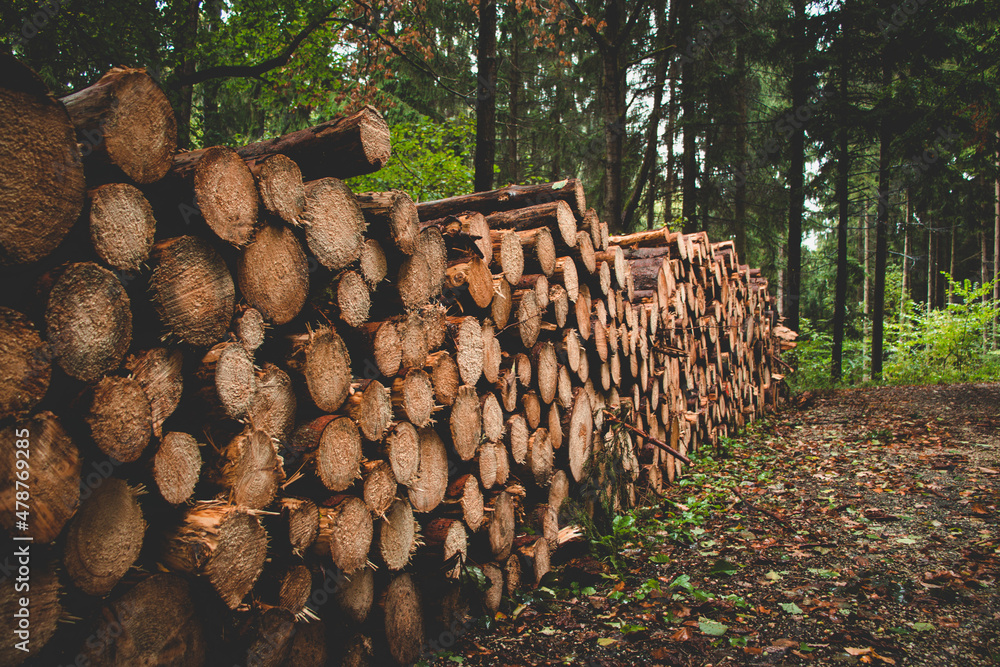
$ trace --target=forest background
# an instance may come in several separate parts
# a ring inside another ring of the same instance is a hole
[[[589,201],[616,232],[667,226],[673,230],[706,230],[714,241],[732,237],[743,262],[760,267],[775,285],[786,325],[804,334],[792,358],[795,388],[843,383],[996,380],[1000,375],[997,317],[1000,233],[1000,5],[996,0],[605,0],[101,0],[15,0],[0,7],[0,38],[60,95],[90,84],[113,65],[145,67],[163,84],[177,113],[181,147],[245,144],[299,129],[372,103],[392,127],[393,158],[383,171],[348,182],[355,191],[402,189],[421,201],[512,184],[582,178]]]

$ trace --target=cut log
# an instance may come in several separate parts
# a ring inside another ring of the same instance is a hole
[[[108,376],[99,381],[85,396],[86,406],[85,420],[91,438],[104,453],[120,462],[132,462],[140,457],[150,440],[152,420],[149,401],[141,385],[133,379]]]
[[[169,350],[165,348],[153,348],[143,352],[132,355],[125,361],[124,366],[143,389],[149,402],[151,413],[151,428],[154,436],[161,437],[163,422],[177,409],[183,390],[183,378],[182,374],[183,354],[178,350]]]
[[[508,448],[512,459],[514,460],[515,464],[524,464],[527,458],[529,431],[526,421],[523,415],[515,413],[508,419],[506,427],[506,436]]]
[[[500,366],[502,362],[503,353],[499,341],[496,337],[493,322],[487,319],[483,324],[483,368],[482,377],[491,384],[496,383],[499,377]]]
[[[512,289],[510,284],[505,278],[501,277],[493,279],[493,297],[491,303],[491,316],[497,327],[504,328],[508,323],[512,307]]]
[[[498,471],[498,450],[503,451],[503,446],[497,443],[487,442],[480,446],[478,453],[475,459],[476,469],[479,480],[484,489],[490,489],[497,485]]]
[[[460,509],[463,520],[470,531],[474,532],[478,530],[485,520],[483,497],[477,477],[472,474],[466,474],[457,478],[449,484],[446,495],[450,502],[456,503]]]
[[[376,517],[383,517],[392,504],[395,498],[397,483],[388,462],[380,459],[362,462],[363,492],[363,498],[371,513]]]
[[[83,664],[104,667],[120,665],[159,665],[172,664],[181,667],[196,667],[205,663],[210,644],[187,581],[175,574],[159,573],[147,577],[106,607],[98,616],[96,628],[82,647],[77,659]]]
[[[537,228],[517,231],[522,247],[524,262],[524,272],[540,272],[549,277],[554,271],[557,254],[552,234],[548,227],[539,227]]]
[[[263,509],[273,501],[285,477],[281,460],[277,454],[270,438],[264,431],[248,426],[244,431],[232,439],[222,453],[221,481],[228,490],[230,502],[236,505],[252,509]]]
[[[537,429],[540,423],[542,414],[542,402],[535,391],[528,391],[523,394],[522,399],[522,410],[529,429]]]
[[[572,408],[568,413],[568,421],[564,431],[567,438],[567,446],[570,472],[575,482],[582,482],[586,477],[592,454],[592,448],[594,420],[591,404],[588,394],[581,388],[576,388]]]
[[[0,525],[12,535],[29,537],[36,543],[50,543],[60,534],[64,526],[77,510],[82,489],[87,489],[87,495],[105,479],[100,473],[91,473],[81,479],[82,459],[76,445],[63,428],[58,418],[50,412],[42,412],[26,420],[7,424],[0,431],[5,446],[0,449],[0,516]],[[18,493],[26,488],[30,491],[30,519],[27,530],[14,531],[17,512],[23,510],[23,494],[20,507]]]
[[[526,348],[530,349],[537,341],[542,325],[541,310],[538,305],[537,296],[533,289],[514,294],[514,301],[517,305],[516,315],[521,344]]]
[[[162,497],[169,503],[177,505],[186,501],[191,497],[199,477],[202,461],[199,443],[189,434],[178,432],[169,432],[163,438],[154,458],[153,476]]]
[[[296,451],[311,452],[316,471],[326,487],[333,491],[344,491],[360,476],[360,465],[362,457],[360,432],[352,420],[334,415],[325,415],[303,425],[297,429],[294,438]]]
[[[559,257],[556,261],[556,265],[550,282],[554,282],[562,285],[570,302],[576,303],[579,291],[579,282],[578,275],[574,259],[571,257]]]
[[[301,217],[305,210],[306,201],[304,184],[300,168],[293,160],[284,155],[276,154],[254,163],[251,168],[257,180],[259,194],[261,203],[266,211],[292,225],[301,226]]]
[[[435,297],[441,294],[446,276],[447,262],[447,249],[446,244],[438,228],[429,227],[421,231],[417,238],[417,246],[414,254],[423,258],[427,263],[429,271],[429,282],[430,296]]]
[[[577,233],[577,242],[573,249],[573,255],[580,263],[584,268],[588,274],[595,275],[597,269],[595,255],[595,251],[590,236],[587,232],[581,231]]]
[[[569,310],[569,303],[568,292],[561,284],[550,285],[549,300],[553,307],[554,318],[556,322],[557,327],[561,328],[565,326]]]
[[[238,148],[239,155],[250,164],[261,161],[272,155],[279,153],[287,156],[297,163],[306,181],[329,176],[344,179],[377,171],[383,167],[391,154],[390,134],[389,129],[380,113],[371,106],[365,106],[359,111],[348,116],[338,117],[324,123],[279,137]]]
[[[454,448],[459,457],[465,461],[472,460],[479,448],[482,432],[482,410],[479,398],[474,386],[464,385],[459,389],[451,410],[450,421],[450,429]]]
[[[335,412],[347,398],[351,383],[351,361],[347,349],[339,335],[331,328],[322,328],[307,335],[304,350],[304,361],[298,366],[305,378],[310,395],[316,406],[325,412]]]
[[[344,323],[353,328],[358,327],[368,320],[371,304],[369,288],[361,274],[356,271],[350,270],[342,272],[335,283],[336,297],[336,303],[340,318]]]
[[[6,53],[0,57],[0,66],[6,75],[0,86],[0,117],[4,118],[4,130],[0,137],[0,151],[5,157],[0,163],[0,187],[5,194],[0,202],[0,265],[13,266],[37,261],[49,255],[62,241],[78,218],[84,205],[85,185],[83,166],[74,128],[66,109],[50,95],[45,85],[35,73]],[[94,143],[99,143],[102,135],[96,134]]]
[[[301,564],[290,567],[282,577],[276,605],[296,615],[302,612],[310,596],[312,585],[312,576],[309,568]]]
[[[540,427],[535,430],[528,439],[527,456],[527,467],[531,474],[531,478],[538,487],[547,487],[552,476],[554,456],[551,439],[546,428]]]
[[[0,306],[0,419],[28,412],[40,402],[47,392],[51,376],[51,351],[31,321],[20,312]]]
[[[331,270],[341,270],[359,259],[364,242],[364,233],[366,225],[362,211],[351,189],[342,181],[335,178],[322,178],[305,184],[306,206],[302,219],[306,227],[306,239],[308,247],[319,263]]]
[[[402,368],[407,369],[420,368],[425,365],[430,348],[424,319],[418,311],[410,311],[398,326]]]
[[[120,365],[132,339],[132,316],[129,298],[115,275],[93,263],[85,262],[72,264],[63,268],[49,294],[45,311],[46,335],[57,363],[70,376],[86,382],[92,382]]]
[[[202,358],[197,377],[210,385],[211,401],[217,401],[226,415],[235,419],[243,417],[249,408],[257,390],[257,379],[252,358],[243,345],[233,342],[216,345]]]
[[[593,208],[588,208],[584,213],[580,225],[580,229],[587,232],[591,236],[592,244],[596,249],[601,243],[601,233],[599,216]]]
[[[252,588],[262,571],[267,553],[267,535],[256,516],[244,509],[215,502],[199,504],[187,511],[181,523],[167,534],[162,551],[162,562],[168,569],[206,577],[224,603],[231,609],[237,608],[245,596]]]
[[[387,321],[382,322],[366,322],[356,330],[361,340],[355,344],[364,351],[370,353],[371,357],[364,360],[364,367],[363,376],[367,378],[377,377],[379,373],[388,377],[394,377],[398,372],[400,367],[402,346],[400,340],[399,331],[395,322]]]
[[[423,534],[429,554],[445,565],[444,577],[453,579],[457,578],[461,572],[468,551],[468,536],[462,521],[445,517],[439,517],[428,522],[423,529]]]
[[[371,514],[364,501],[354,496],[342,496],[334,499],[334,506],[320,508],[320,528],[315,547],[319,553],[330,558],[335,565],[347,574],[351,574],[366,566],[368,553],[373,539],[373,524]]]
[[[483,365],[483,342],[482,327],[477,317],[448,317],[448,326],[455,350],[455,356],[463,384],[475,385],[481,376]]]
[[[549,405],[546,424],[552,444],[553,450],[559,450],[562,446],[564,436],[562,422],[562,413],[559,405],[555,402]]]
[[[577,241],[577,228],[576,219],[569,205],[562,200],[488,215],[486,219],[490,229],[505,229],[522,230],[540,227],[547,227],[550,231],[554,240],[568,248],[573,248]]]
[[[503,273],[507,280],[511,283],[518,283],[523,272],[525,260],[524,253],[521,243],[521,237],[514,230],[491,231],[494,261],[491,267],[499,273]]]
[[[447,454],[444,444],[433,429],[420,429],[419,434],[420,451],[418,468],[416,479],[408,486],[408,495],[415,512],[424,513],[433,511],[443,500],[448,484],[448,461]]]
[[[425,370],[430,374],[436,402],[443,406],[451,406],[454,402],[461,384],[460,372],[457,364],[451,354],[444,349],[428,356],[426,361]]]
[[[523,208],[555,201],[564,201],[569,203],[573,214],[582,217],[586,208],[584,190],[581,182],[575,178],[556,182],[527,185],[514,185],[488,192],[480,192],[417,204],[421,220],[431,220],[466,211],[476,211],[487,214],[499,211]]]
[[[286,497],[279,501],[282,516],[288,527],[288,540],[294,554],[300,555],[314,543],[318,534],[319,522],[319,510],[315,503],[309,499]]]
[[[386,591],[384,605],[385,613],[384,620],[385,634],[391,656],[399,664],[408,665],[418,661],[424,641],[424,620],[419,591],[409,574],[400,574],[391,581]]]
[[[374,600],[374,580],[372,568],[365,567],[349,575],[341,575],[334,595],[338,605],[345,613],[348,618],[356,623],[361,624],[367,619]]]
[[[417,309],[427,304],[434,294],[436,283],[430,266],[424,254],[419,253],[406,258],[399,267],[394,284],[398,292],[400,304],[406,309]]]
[[[540,584],[544,575],[548,573],[550,569],[550,549],[549,542],[543,537],[536,540],[527,548],[522,551],[530,560],[532,564],[532,570],[536,587]]]
[[[395,379],[392,389],[392,405],[398,418],[407,420],[419,427],[424,427],[430,423],[434,407],[434,391],[430,376],[422,370],[412,368],[404,377]]]
[[[444,306],[440,304],[433,304],[421,309],[420,313],[423,320],[428,343],[428,350],[433,351],[439,349],[444,345],[448,334],[448,324],[446,310]]]
[[[478,257],[474,257],[470,261],[455,263],[447,269],[445,284],[445,295],[458,299],[463,293],[467,292],[473,303],[480,308],[489,307],[494,297],[493,284],[493,277],[487,264]]]
[[[242,306],[239,313],[234,319],[233,330],[237,338],[249,352],[253,352],[263,344],[265,337],[265,330],[266,326],[262,315],[257,309],[246,306]]]
[[[90,148],[86,156],[88,164],[116,166],[130,179],[141,184],[153,183],[164,177],[171,167],[171,159],[177,147],[177,131],[176,120],[170,102],[158,84],[142,69],[115,67],[102,76],[96,83],[61,99],[75,126],[81,143]]]
[[[503,412],[496,397],[492,392],[488,392],[481,397],[482,417],[482,432],[487,441],[492,442],[498,442],[502,438],[504,430],[504,419]]]
[[[482,569],[483,573],[486,578],[487,585],[483,595],[483,605],[492,615],[499,611],[502,602],[504,590],[504,580],[502,568],[496,563],[491,562],[483,564]]]
[[[417,524],[414,518],[412,507],[407,499],[396,499],[379,523],[379,550],[383,561],[389,570],[395,571],[404,568],[410,561],[411,556],[417,547]]]
[[[390,242],[404,254],[411,255],[417,250],[417,239],[420,229],[416,206],[408,194],[399,190],[391,190],[387,192],[377,192],[361,193],[356,196],[369,225],[368,234],[383,242]]]
[[[555,347],[550,341],[535,344],[532,350],[532,358],[534,370],[533,374],[536,380],[540,397],[544,403],[551,404],[556,395],[559,366]]]
[[[384,449],[386,458],[389,462],[394,476],[398,483],[408,486],[415,482],[418,472],[420,449],[419,437],[416,429],[411,423],[404,421],[395,424],[387,436]]]
[[[488,531],[489,543],[495,560],[503,560],[510,556],[513,544],[515,525],[515,506],[512,496],[506,491],[502,491],[489,502],[491,511]]]
[[[291,380],[285,372],[273,364],[267,363],[256,375],[257,390],[254,394],[247,411],[246,418],[249,423],[262,430],[274,441],[285,445],[291,437],[294,428],[297,403],[297,398],[292,386]]]
[[[364,243],[359,260],[359,270],[370,290],[374,291],[379,283],[385,280],[388,274],[388,265],[386,256],[382,247],[377,240],[368,238]]]
[[[362,433],[367,440],[376,442],[381,440],[392,418],[392,404],[390,398],[390,392],[380,382],[373,380],[361,391],[352,394],[348,400],[350,416],[358,425]]]
[[[171,173],[174,180],[183,183],[188,193],[193,193],[191,202],[198,210],[208,226],[220,239],[238,247],[244,246],[252,240],[258,221],[259,196],[252,173],[236,152],[225,146],[216,146],[208,148],[180,153],[174,157]]]
[[[493,246],[490,230],[485,217],[480,213],[471,211],[447,216],[440,219],[430,219],[422,218],[421,226],[425,229],[435,227],[447,241],[447,245],[454,253],[466,256],[471,255],[478,256],[489,265],[493,260]]]
[[[153,243],[156,224],[152,208],[140,190],[131,185],[123,183],[113,183],[100,186],[88,193],[90,204],[89,218],[91,242],[99,258],[114,268],[130,271],[139,271],[148,258]]]
[[[110,478],[103,481],[81,505],[79,511],[70,523],[66,535],[63,562],[75,585],[89,595],[102,596],[108,593],[132,566],[140,552],[146,527],[141,508],[136,499],[137,491],[120,479]]]
[[[218,253],[204,240],[191,236],[182,236],[164,240],[154,245],[151,255],[154,266],[150,279],[152,298],[160,318],[169,332],[181,340],[197,347],[209,346],[219,341],[227,331],[234,314],[235,287],[228,269]]]
[[[254,238],[240,253],[237,263],[237,281],[241,292],[248,303],[255,308],[269,321],[279,325],[289,322],[302,310],[309,292],[308,263],[300,242],[291,228],[278,224],[267,224],[258,230]]]

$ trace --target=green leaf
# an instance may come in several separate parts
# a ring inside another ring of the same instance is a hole
[[[913,629],[919,632],[932,631],[936,629],[932,623],[922,622],[912,623],[911,626]]]
[[[613,644],[617,641],[612,638],[598,638],[597,642],[599,646],[605,647]]]
[[[903,538],[897,538],[896,542],[910,545],[917,544],[918,540],[908,537]]]
[[[686,574],[683,574],[676,577],[669,586],[670,588],[677,587],[689,593],[693,591],[693,586],[690,581],[690,576]]]
[[[714,563],[710,571],[710,574],[731,576],[736,573],[739,569],[737,565],[725,560],[719,560]]]
[[[794,603],[780,603],[779,606],[786,612],[790,614],[802,614],[803,610]]]
[[[555,635],[557,631],[551,627],[547,626],[541,629],[538,633],[548,636]]]
[[[712,636],[723,636],[729,627],[717,621],[714,621],[705,617],[701,617],[699,620],[699,628],[702,633]]]
[[[653,556],[652,556],[650,560],[655,563],[670,563],[670,557],[665,554],[658,554]]]
[[[764,575],[764,578],[771,581],[779,581],[782,577],[780,574],[774,571],[770,571]]]

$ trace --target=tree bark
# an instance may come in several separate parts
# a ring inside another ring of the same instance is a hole
[[[476,141],[474,161],[474,187],[477,192],[492,191],[496,146],[496,118],[497,44],[496,32],[497,24],[497,0],[479,0],[478,5],[479,23],[477,56],[478,76],[476,106]]]

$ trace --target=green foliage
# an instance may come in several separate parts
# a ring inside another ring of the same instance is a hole
[[[948,294],[957,302],[948,304],[945,309],[926,312],[920,304],[911,303],[906,315],[900,323],[887,323],[887,334],[889,357],[885,370],[886,382],[902,384],[945,382],[994,381],[1000,376],[1000,355],[988,348],[988,329],[998,310],[998,304],[988,297],[993,291],[993,283],[976,285],[967,280],[959,283],[943,272],[949,283]]]
[[[419,116],[414,120],[392,124],[392,156],[385,167],[376,173],[351,179],[347,182],[355,192],[382,191],[394,188],[408,192],[417,201],[425,201],[457,195],[473,191],[474,175],[471,156],[474,149],[475,118],[466,114],[446,122],[438,123],[425,116]]]
[[[804,318],[800,320],[800,335],[796,349],[784,354],[782,358],[797,370],[786,378],[792,390],[797,392],[806,390],[831,388],[836,385],[831,378],[831,365],[833,341],[832,333],[815,329],[811,320]],[[868,363],[868,355],[863,341],[856,338],[844,340],[841,385],[855,385],[862,383]]]

